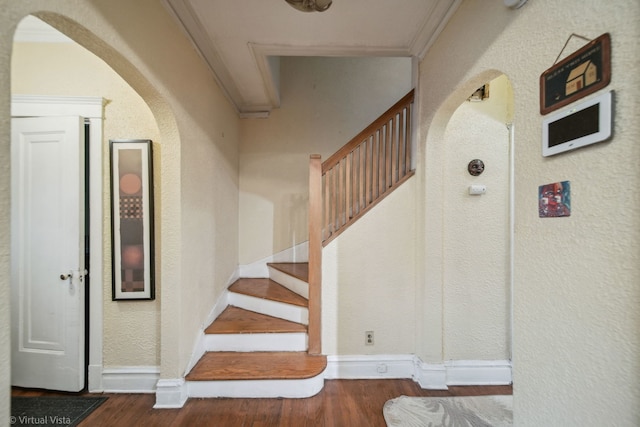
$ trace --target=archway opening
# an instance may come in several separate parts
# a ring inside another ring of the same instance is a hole
[[[441,142],[444,150],[443,163],[443,350],[444,360],[493,360],[508,361],[511,357],[511,302],[511,224],[511,134],[510,130],[513,107],[513,96],[510,83],[506,75],[500,75],[471,91],[450,116]]]
[[[105,367],[130,365],[131,361],[146,366],[160,366],[160,262],[156,263],[156,300],[128,306],[111,301],[111,253],[109,233],[110,228],[109,139],[152,139],[154,147],[154,173],[156,213],[160,214],[162,178],[162,144],[175,142],[162,135],[158,127],[175,130],[175,123],[169,110],[157,93],[137,70],[119,54],[77,23],[57,14],[38,13],[39,20],[30,15],[22,21],[14,37],[11,84],[12,95],[55,97],[60,101],[90,97],[102,98],[104,102],[102,107],[104,120],[99,122],[103,137],[90,143],[91,158],[100,160],[90,168],[87,185],[92,189],[90,205],[84,211],[98,211],[104,214],[91,217],[91,248],[98,248],[91,256],[93,267],[91,273],[91,293],[85,304],[90,316],[85,319],[88,333],[85,362],[88,366],[88,390],[101,390],[102,373]],[[156,221],[156,247],[161,248],[162,221]],[[133,341],[138,343],[134,346],[126,346]],[[158,249],[155,256],[162,256]],[[132,340],[132,335],[139,337]]]

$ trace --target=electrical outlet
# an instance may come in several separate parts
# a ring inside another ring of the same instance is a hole
[[[370,345],[368,346],[374,345],[374,332],[372,331],[366,331],[365,334],[365,345]]]

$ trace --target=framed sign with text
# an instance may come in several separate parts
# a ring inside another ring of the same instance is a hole
[[[543,115],[569,104],[608,85],[611,78],[611,58],[610,37],[609,33],[605,33],[545,71],[540,75],[540,113]]]

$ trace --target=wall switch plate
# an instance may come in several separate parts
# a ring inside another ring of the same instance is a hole
[[[480,195],[485,194],[487,189],[485,185],[475,184],[469,186],[469,194],[472,195]]]

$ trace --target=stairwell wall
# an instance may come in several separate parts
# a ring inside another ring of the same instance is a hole
[[[309,239],[307,222],[309,154],[321,154],[324,160],[346,143],[412,89],[413,66],[411,58],[398,58],[282,57],[280,66],[281,108],[272,111],[268,119],[244,119],[241,124],[239,258],[241,264],[249,264],[295,246]]]

